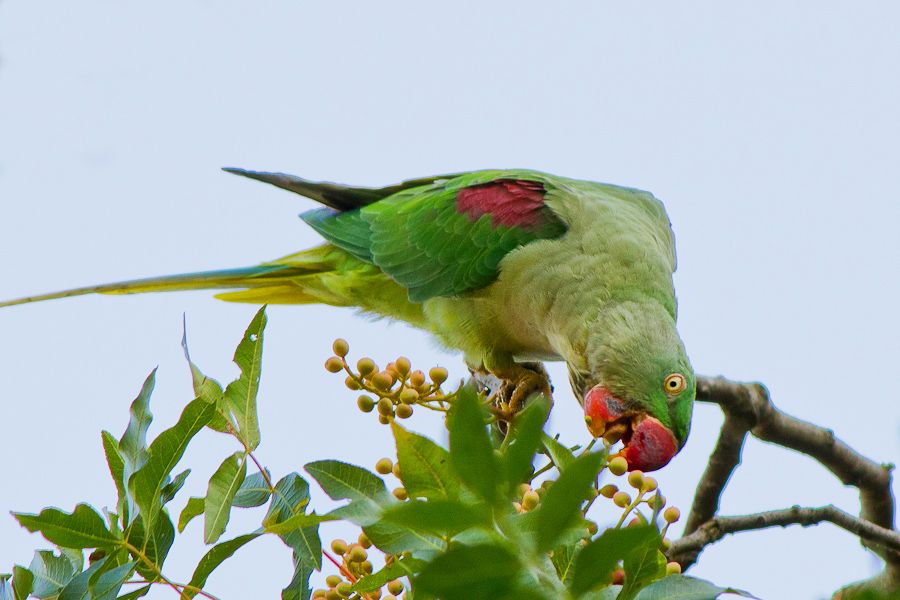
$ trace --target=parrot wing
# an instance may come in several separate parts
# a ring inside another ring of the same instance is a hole
[[[553,177],[530,171],[485,171],[418,181],[427,183],[400,190],[360,208],[341,212],[321,208],[300,216],[331,243],[364,261],[375,265],[407,290],[410,301],[421,302],[434,297],[456,295],[481,288],[493,282],[499,274],[499,265],[504,256],[516,248],[540,239],[557,238],[568,228],[544,201],[547,194],[554,191]]]

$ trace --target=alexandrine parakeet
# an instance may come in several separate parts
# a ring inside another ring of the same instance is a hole
[[[300,194],[325,205],[300,216],[327,241],[323,245],[253,267],[178,275],[95,286],[0,303],[4,306],[89,293],[128,293],[213,288],[230,290],[216,296],[224,300],[263,304],[323,304],[356,307],[368,313],[403,321],[433,333],[445,346],[462,351],[470,368],[491,373],[507,383],[514,409],[529,393],[548,388],[546,377],[528,361],[564,360],[567,364],[573,389],[583,405],[589,429],[595,435],[625,441],[623,453],[631,469],[654,470],[666,464],[686,442],[695,394],[695,379],[676,325],[676,302],[672,279],[676,264],[673,234],[663,205],[651,193],[623,187],[565,178],[528,170],[491,170],[418,179],[379,189],[310,182],[290,175],[226,169]]]

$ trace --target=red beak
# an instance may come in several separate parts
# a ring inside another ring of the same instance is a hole
[[[653,471],[664,467],[678,452],[678,444],[674,434],[657,419],[649,416],[645,413],[628,410],[625,404],[602,386],[595,386],[585,396],[584,405],[585,417],[588,428],[595,437],[603,437],[612,442],[622,439],[625,445],[621,453],[628,463],[629,470]]]

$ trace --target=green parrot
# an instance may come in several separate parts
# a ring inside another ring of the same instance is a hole
[[[683,447],[689,432],[696,380],[676,327],[676,301],[672,278],[676,263],[673,233],[663,205],[652,194],[634,189],[555,176],[531,170],[489,170],[416,179],[380,189],[311,182],[291,175],[225,168],[229,172],[266,182],[310,198],[325,206],[301,214],[301,218],[326,240],[325,244],[253,267],[184,274],[87,287],[0,303],[0,307],[91,293],[115,294],[200,289],[229,289],[216,297],[230,301],[263,304],[322,304],[358,308],[367,313],[402,321],[432,333],[446,347],[461,350],[470,369],[490,373],[503,381],[506,401],[514,411],[535,391],[549,392],[549,382],[539,360],[565,360],[575,394],[583,406],[590,433],[624,443],[622,453],[631,469],[654,470],[664,466]]]

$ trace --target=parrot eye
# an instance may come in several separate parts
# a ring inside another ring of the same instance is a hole
[[[683,391],[686,387],[686,380],[684,376],[678,373],[674,373],[667,376],[664,381],[663,386],[666,393],[671,394],[677,394]]]

